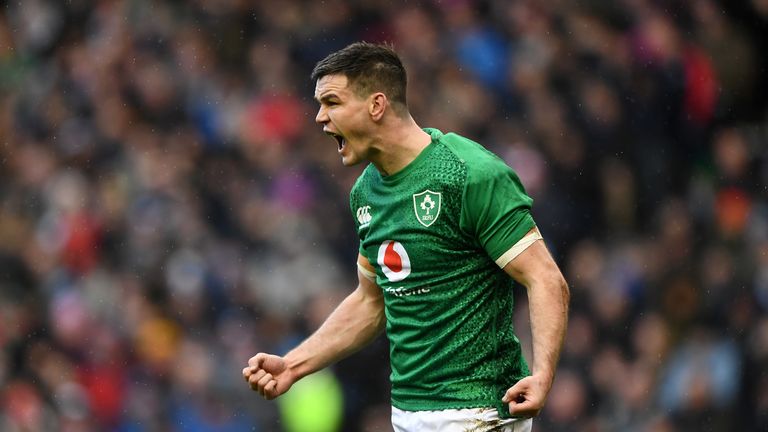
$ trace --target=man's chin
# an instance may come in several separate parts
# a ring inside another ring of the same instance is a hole
[[[342,156],[341,160],[343,165],[349,167],[356,165],[362,162],[359,158],[349,155],[347,156]]]

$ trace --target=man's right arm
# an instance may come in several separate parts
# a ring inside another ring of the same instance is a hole
[[[248,366],[243,369],[243,374],[253,390],[257,391],[267,399],[272,399],[284,393],[298,380],[308,375],[350,355],[369,343],[384,330],[385,322],[383,292],[369,275],[373,272],[373,268],[366,258],[359,254],[358,287],[342,301],[315,333],[283,357],[262,353],[257,354],[249,360]]]

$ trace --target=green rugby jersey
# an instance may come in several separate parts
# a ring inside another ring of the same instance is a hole
[[[513,330],[513,303],[512,280],[495,262],[535,226],[530,210],[532,200],[526,194],[516,174],[500,159],[477,143],[455,134],[445,134],[435,129],[425,129],[433,139],[414,161],[397,173],[384,177],[370,164],[357,180],[350,194],[350,202],[360,240],[360,252],[376,268],[376,279],[384,294],[391,362],[392,405],[410,411],[490,407],[496,407],[501,417],[510,417],[501,399],[506,390],[518,380],[530,373]]]

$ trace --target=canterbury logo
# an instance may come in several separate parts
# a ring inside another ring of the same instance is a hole
[[[370,224],[372,218],[370,214],[370,206],[364,206],[358,208],[356,214],[357,219],[361,227],[361,228]]]
[[[404,279],[411,273],[411,266],[409,257],[403,245],[396,241],[388,240],[383,242],[379,248],[377,262],[382,269],[384,274],[390,282],[396,282]]]

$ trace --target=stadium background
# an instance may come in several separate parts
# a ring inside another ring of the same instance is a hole
[[[240,370],[255,351],[283,352],[315,328],[337,301],[354,286],[356,241],[346,195],[360,168],[342,168],[333,144],[314,123],[316,108],[308,75],[316,60],[354,40],[391,41],[410,71],[409,102],[418,124],[459,132],[483,143],[517,170],[535,202],[535,217],[572,286],[572,313],[560,369],[548,403],[535,431],[768,431],[768,156],[767,67],[768,3],[764,0],[477,1],[145,0],[0,1],[0,429],[4,431],[298,431],[307,417],[317,419],[313,430],[388,431],[387,346],[381,338],[281,405],[262,400],[244,385]],[[524,294],[515,325],[528,345]]]

